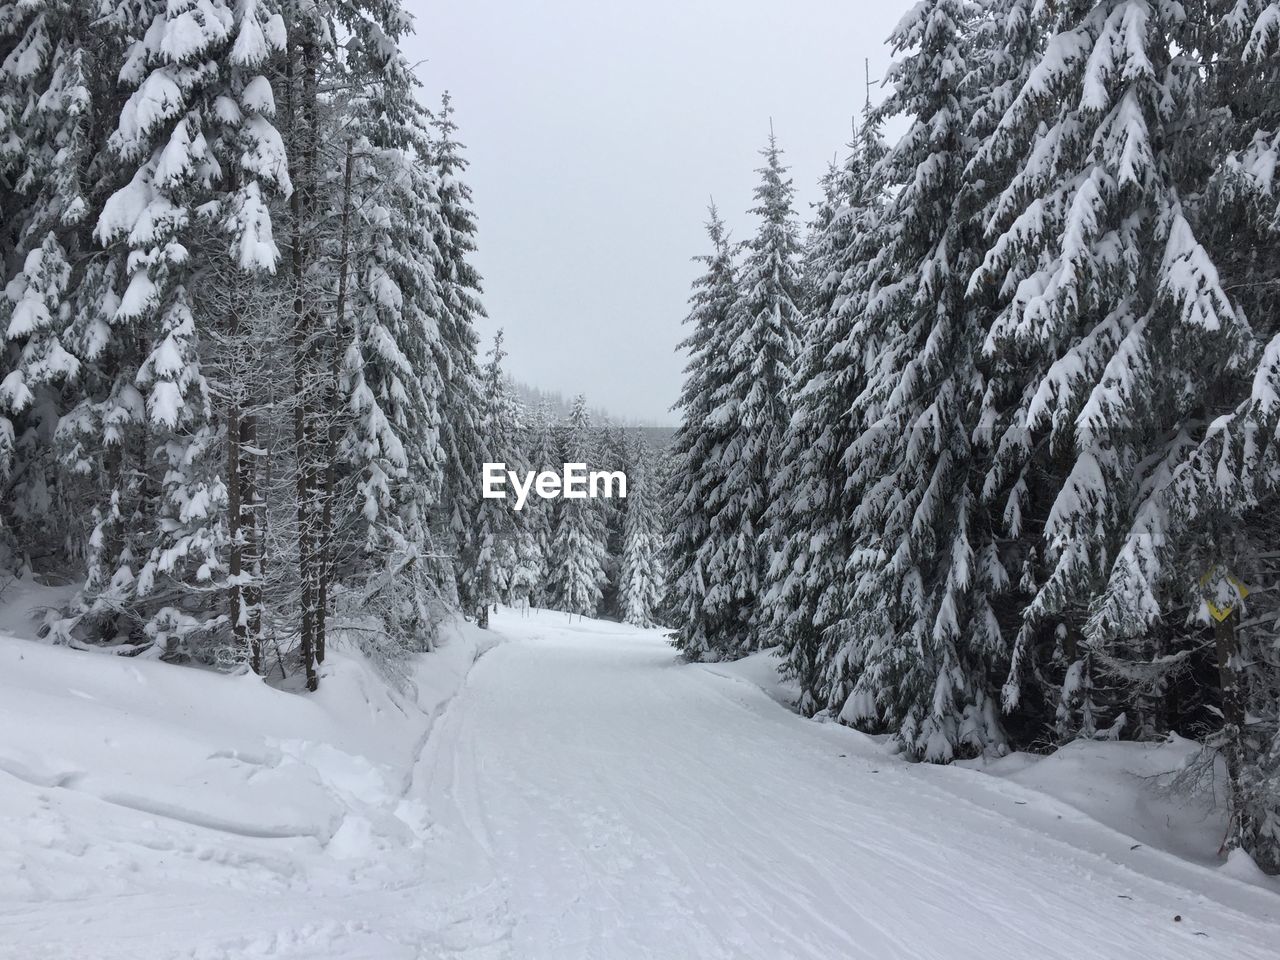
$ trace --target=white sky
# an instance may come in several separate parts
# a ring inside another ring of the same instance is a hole
[[[447,87],[454,97],[480,223],[478,266],[485,278],[483,337],[505,328],[509,371],[522,382],[571,395],[579,392],[619,416],[669,424],[685,358],[676,353],[697,254],[705,252],[704,213],[711,195],[739,240],[751,235],[751,191],[771,118],[791,167],[803,221],[818,193],[817,180],[844,142],[864,99],[864,57],[877,81],[890,59],[883,41],[912,2],[900,0],[407,0],[418,24],[408,49],[431,100]]]

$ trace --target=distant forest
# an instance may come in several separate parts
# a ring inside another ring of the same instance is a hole
[[[567,419],[573,410],[573,400],[556,391],[543,390],[508,377],[509,384],[522,405],[531,410],[536,408],[540,403],[546,403],[551,417],[556,420]],[[594,421],[605,422],[628,428],[649,428],[657,432],[649,437],[661,436],[664,444],[676,430],[671,423],[658,423],[651,419],[637,419],[620,417],[603,407],[589,406],[588,410]]]

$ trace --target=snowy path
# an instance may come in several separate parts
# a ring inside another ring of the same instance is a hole
[[[902,764],[855,731],[800,719],[745,679],[773,673],[766,657],[726,666],[683,665],[659,633],[542,612],[496,616],[492,632],[460,627],[440,651],[412,661],[412,693],[393,694],[359,657],[334,651],[319,694],[301,698],[240,678],[0,638],[0,960],[948,960],[1201,960],[1272,960],[1280,955],[1280,895],[1160,851],[1020,783],[965,769]],[[1106,812],[1118,824],[1127,809],[1120,796]]]
[[[818,960],[1133,958],[1274,960],[1280,940],[1280,898],[1159,852],[1130,849],[1124,837],[1039,794],[970,771],[909,766],[890,761],[856,733],[796,718],[748,683],[679,662],[657,633],[539,612],[526,619],[507,613],[494,626],[510,640],[485,655],[432,737],[413,788],[430,807],[443,843],[457,845],[450,860],[472,864],[465,877],[493,935],[487,945],[471,943],[463,954],[527,960],[589,958],[744,958]]]

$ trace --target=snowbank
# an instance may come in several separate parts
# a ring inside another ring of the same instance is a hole
[[[782,663],[777,647],[755,653],[735,661],[708,662],[700,665],[709,672],[731,679],[750,684],[762,690],[772,699],[793,710],[801,694],[799,685],[793,681],[785,678],[781,674]]]
[[[493,637],[464,624],[449,630],[438,652],[413,658],[405,690],[393,690],[362,658],[337,643],[324,667],[320,692],[306,697],[269,688],[257,679],[45,645],[0,634],[0,899],[0,957],[135,958],[253,956],[255,951],[286,956],[417,956],[437,919],[426,913],[403,929],[371,923],[359,904],[360,892],[402,889],[432,880],[422,864],[431,824],[411,788],[420,747]],[[41,591],[29,587],[7,594],[0,621],[10,632],[25,631],[26,615],[15,608]]]
[[[1139,843],[1162,849],[1192,861],[1216,867],[1224,863],[1217,853],[1227,832],[1223,790],[1225,774],[1220,761],[1210,767],[1196,742],[1175,736],[1162,743],[1074,741],[1045,756],[1021,753],[988,762],[967,760],[963,765],[1053,797]],[[1187,768],[1202,762],[1206,767],[1196,774]]]
[[[1245,856],[1223,857],[1219,852],[1226,832],[1225,775],[1221,762],[1209,763],[1197,743],[1174,735],[1160,743],[1074,741],[1045,756],[1017,751],[1001,759],[960,761],[949,767],[921,766],[919,774],[944,781],[969,800],[976,796],[965,781],[975,772],[1021,789],[1006,789],[1010,805],[1039,809],[1014,811],[1024,820],[1041,813],[1055,821],[1055,832],[1071,834],[1071,821],[1102,825],[1119,835],[1118,849],[1124,853],[1169,854],[1184,862],[1210,868],[1223,876],[1280,894],[1280,878],[1267,877]],[[701,665],[710,672],[759,687],[774,700],[793,710],[799,696],[798,686],[780,675],[781,662],[775,650],[764,650],[737,661]],[[881,754],[883,763],[905,763],[893,755],[885,738],[867,736],[843,727],[860,750]],[[1044,798],[1045,804],[1028,800],[1023,793]],[[1163,869],[1157,860],[1151,872]]]

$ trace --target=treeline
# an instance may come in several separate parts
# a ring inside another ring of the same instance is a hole
[[[57,640],[300,676],[314,690],[334,624],[372,644],[429,647],[436,623],[456,604],[454,561],[462,546],[448,516],[473,510],[480,397],[473,319],[480,314],[478,279],[469,263],[474,225],[450,103],[428,113],[398,45],[412,21],[397,2],[267,0],[51,0],[0,7],[0,244],[7,284],[0,311],[7,333],[0,401],[4,549],[9,567],[84,580],[71,609],[51,613],[48,628]]]
[[[895,29],[888,99],[866,112],[847,159],[824,179],[825,199],[803,232],[776,144],[770,139],[755,200],[760,230],[743,244],[732,243],[712,210],[709,253],[691,303],[671,548],[676,643],[692,658],[732,657],[778,643],[808,712],[891,736],[910,758],[937,761],[1087,738],[1155,738],[1172,731],[1201,738],[1226,771],[1231,821],[1224,847],[1247,849],[1266,870],[1280,870],[1280,651],[1277,644],[1277,430],[1280,426],[1280,217],[1274,176],[1280,148],[1280,9],[1276,0],[924,1]],[[910,127],[895,145],[882,142],[881,124],[901,114]]]
[[[450,103],[428,113],[398,46],[411,20],[397,2],[302,3],[291,0],[90,2],[53,0],[0,7],[0,250],[7,284],[0,308],[7,335],[0,392],[0,474],[3,478],[3,555],[6,568],[83,583],[69,609],[50,611],[46,628],[56,641],[298,676],[313,690],[334,628],[383,653],[429,647],[438,622],[459,606],[458,583],[477,505],[484,409],[474,321],[481,313],[478,278],[469,261],[475,230]]]
[[[451,103],[428,112],[399,46],[412,20],[399,2],[269,0],[49,0],[0,6],[0,249],[6,284],[0,312],[7,334],[0,390],[1,561],[8,570],[82,584],[69,608],[49,611],[44,629],[56,643],[105,645],[118,653],[248,668],[279,680],[295,676],[313,690],[334,631],[382,657],[431,646],[439,622],[460,610],[484,620],[492,603],[532,601],[578,614],[606,613],[650,625],[661,589],[659,497],[648,492],[655,459],[643,444],[614,428],[593,428],[581,398],[563,425],[542,410],[528,419],[501,371],[501,340],[482,367],[474,321],[484,315],[474,266],[476,225]],[[525,511],[480,496],[482,463],[560,470],[563,459],[629,471],[630,499],[530,505]]]
[[[651,446],[642,432],[603,422],[595,425],[582,394],[575,399],[567,417],[559,418],[546,398],[529,411],[518,396],[518,388],[502,373],[502,333],[497,334],[482,375],[485,399],[480,432],[486,462],[501,463],[518,475],[548,471],[559,476],[565,463],[586,463],[590,470],[620,471],[626,475],[626,497],[567,499],[532,496],[516,511],[511,499],[481,499],[465,538],[461,569],[464,610],[484,627],[491,608],[498,604],[542,607],[580,616],[605,616],[648,628],[658,622],[666,595],[664,532],[666,527],[665,492],[670,482],[669,458],[664,449]]]
[[[527,408],[531,410],[545,405],[550,416],[560,420],[567,419],[572,413],[576,397],[566,397],[560,392],[530,386],[511,378],[511,387],[517,399]],[[598,421],[614,422],[618,419],[602,408],[592,407],[587,411],[592,418]]]

